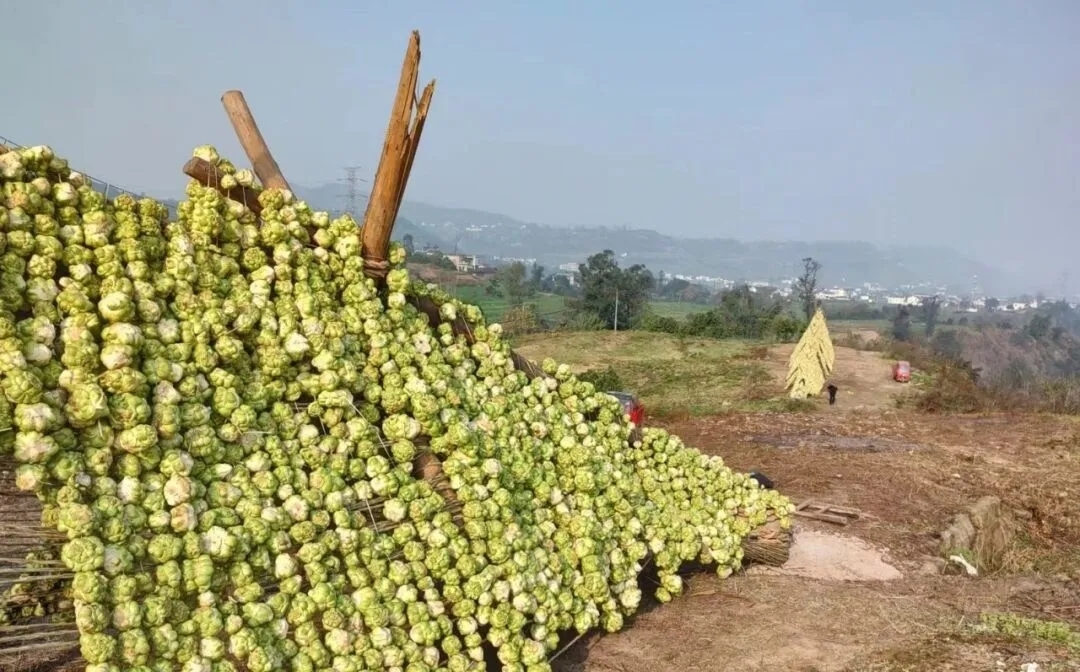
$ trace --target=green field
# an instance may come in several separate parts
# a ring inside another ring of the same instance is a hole
[[[529,335],[515,339],[515,349],[521,354],[537,362],[549,357],[571,366],[576,372],[613,367],[620,377],[624,390],[636,393],[642,400],[649,414],[655,417],[704,416],[735,410],[763,410],[802,407],[783,396],[782,382],[771,378],[762,360],[766,348],[746,341],[680,338],[663,334],[636,331],[602,332],[564,332]]]
[[[679,319],[684,319],[690,315],[708,310],[710,306],[701,304],[667,301],[649,301],[649,309],[658,316]]]
[[[508,307],[507,301],[502,297],[487,295],[483,286],[475,285],[457,287],[454,293],[460,300],[480,307],[484,314],[486,320],[490,322],[497,322],[501,321]],[[565,298],[557,295],[540,293],[526,300],[526,304],[532,304],[541,318],[548,318],[556,315],[565,309]]]

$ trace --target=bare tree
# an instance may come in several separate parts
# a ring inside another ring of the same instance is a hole
[[[802,304],[805,315],[808,321],[812,318],[817,307],[816,291],[817,287],[817,275],[822,265],[811,257],[807,257],[802,260],[803,266],[803,273],[797,278],[795,286],[796,294]]]

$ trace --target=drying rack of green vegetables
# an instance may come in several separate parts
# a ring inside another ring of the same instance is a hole
[[[90,672],[453,671],[497,669],[540,672],[576,633],[619,630],[648,591],[663,603],[682,592],[681,567],[705,565],[725,577],[748,560],[778,564],[786,559],[792,503],[659,429],[635,429],[616,402],[550,360],[538,366],[516,355],[478,309],[408,275],[403,248],[389,241],[434,90],[434,81],[416,95],[420,36],[411,37],[365,221],[314,211],[293,196],[238,91],[222,100],[253,169],[239,169],[206,145],[183,168],[191,180],[173,222],[165,205],[148,198],[101,194],[46,146],[0,150],[0,669],[85,669]]]

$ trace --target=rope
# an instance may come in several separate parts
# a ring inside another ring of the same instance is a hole
[[[365,275],[374,279],[381,280],[386,278],[390,269],[390,265],[387,260],[378,258],[373,256],[364,256],[363,258]]]

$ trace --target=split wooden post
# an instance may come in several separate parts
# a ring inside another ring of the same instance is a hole
[[[418,102],[416,114],[409,132],[409,144],[406,150],[406,161],[403,167],[399,190],[396,200],[392,221],[395,222],[403,200],[405,191],[418,148],[423,129],[434,92],[435,84],[434,79],[425,88]]]
[[[260,181],[264,188],[269,188],[290,190],[289,185],[272,155],[256,123],[249,107],[241,91],[231,90],[222,95],[221,101],[240,143],[252,166],[253,171]]]
[[[405,190],[435,86],[434,79],[426,86],[414,113],[420,56],[420,38],[418,30],[412,32],[403,63],[397,91],[391,112],[382,152],[364,217],[361,246],[367,275],[381,281],[388,271],[387,257],[390,239],[395,221]]]

